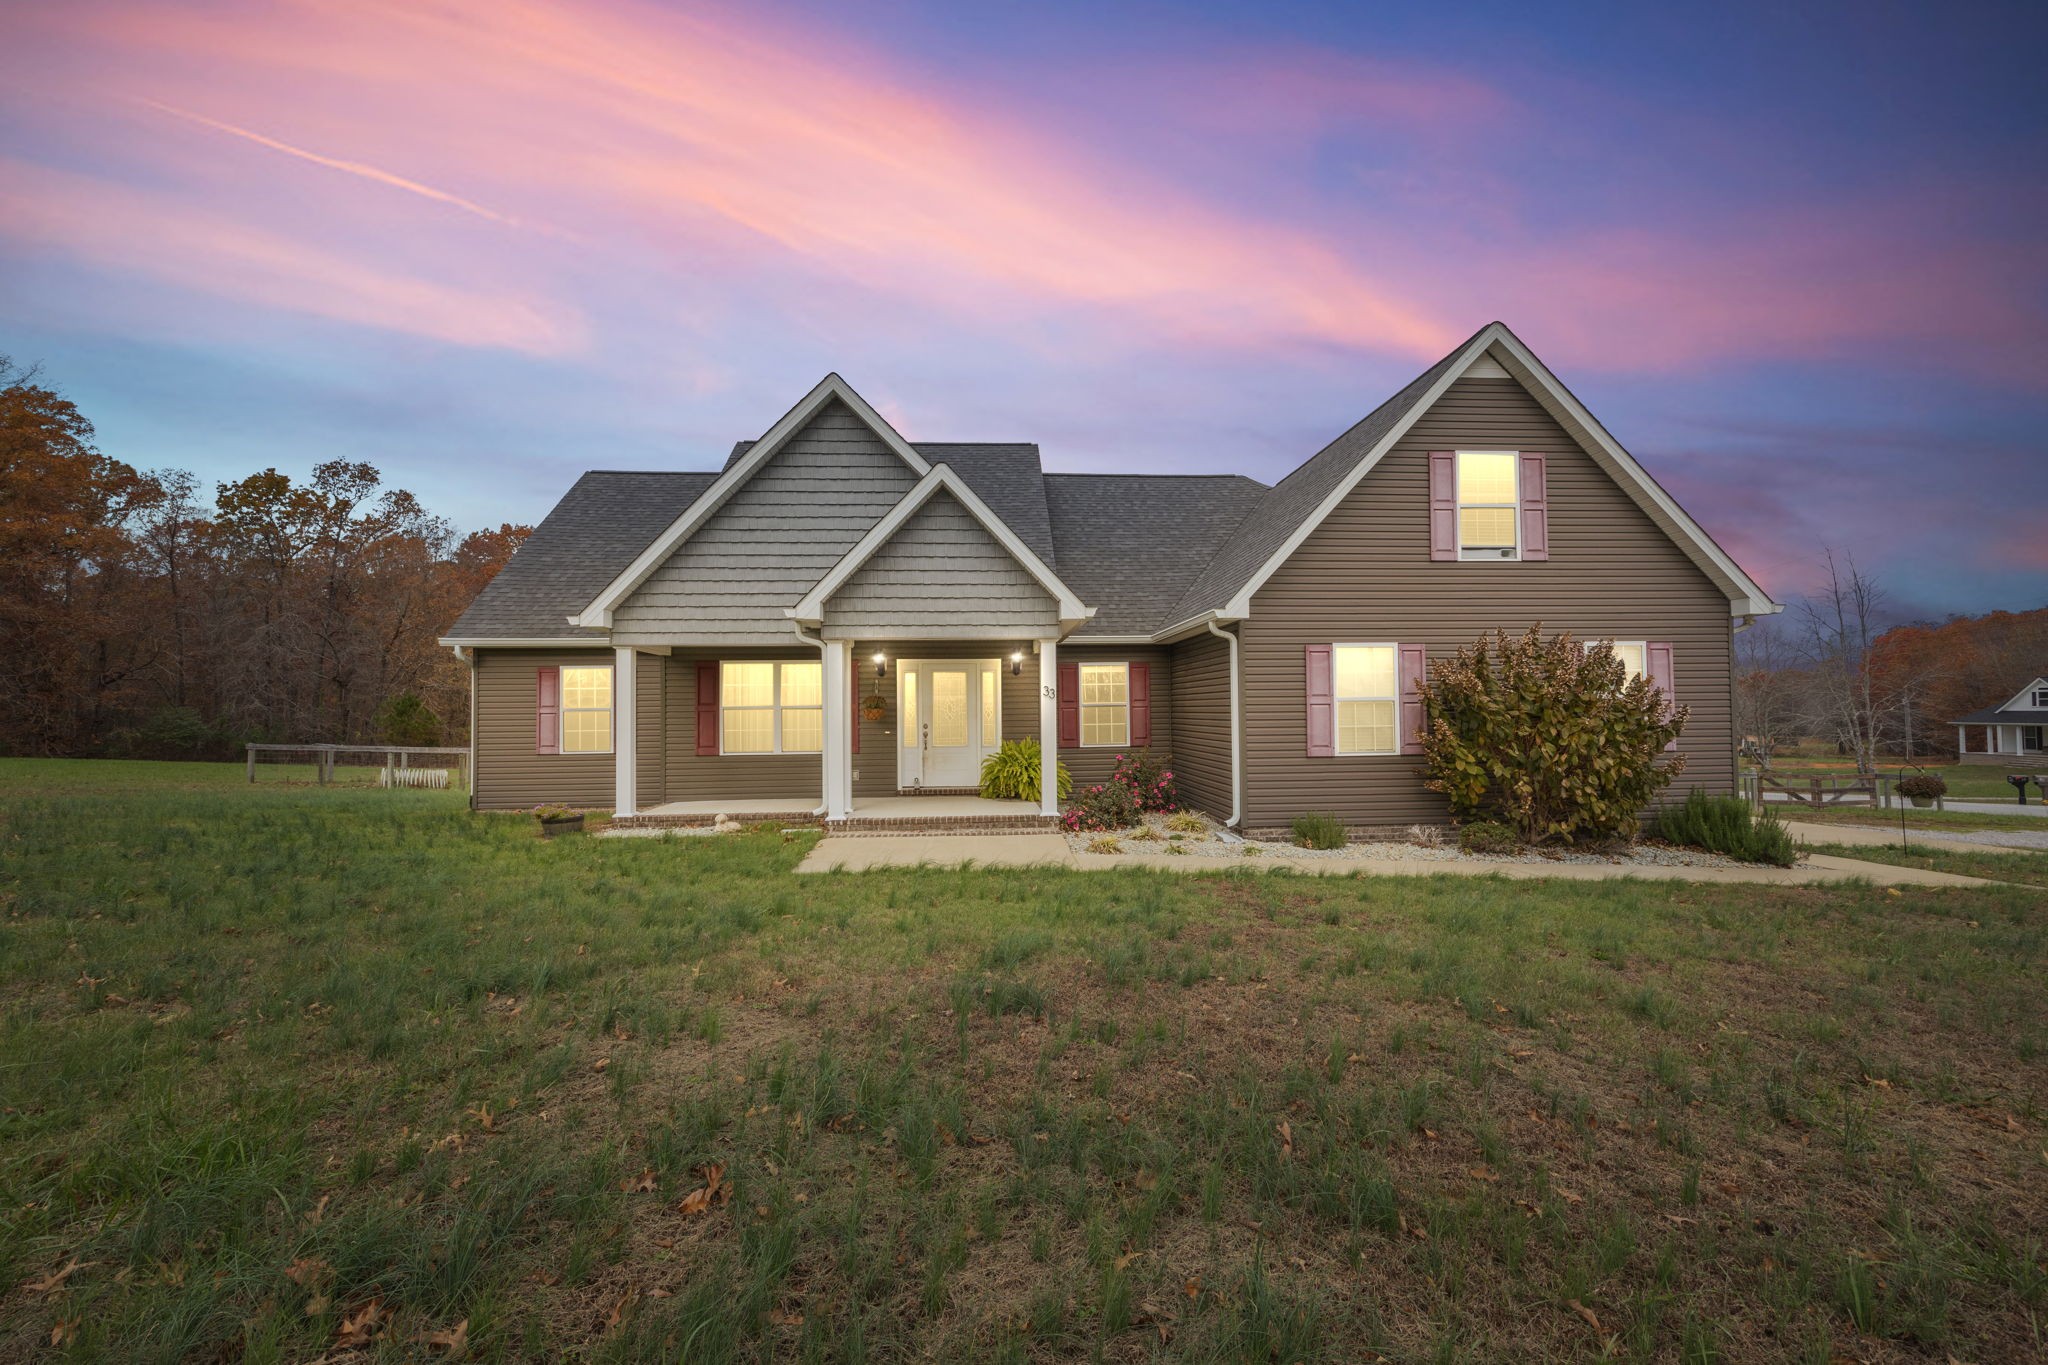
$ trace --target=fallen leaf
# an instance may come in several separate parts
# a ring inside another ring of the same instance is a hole
[[[591,1070],[594,1072],[601,1073],[605,1071],[609,1063],[609,1057],[599,1057],[592,1063]]]
[[[332,1196],[323,1194],[308,1213],[306,1220],[308,1226],[317,1226],[321,1221]]]
[[[1140,1168],[1133,1181],[1139,1190],[1150,1191],[1157,1187],[1158,1177],[1149,1170]]]
[[[625,1178],[620,1185],[622,1192],[631,1194],[653,1192],[658,1188],[658,1181],[655,1172],[650,1168],[646,1168],[637,1176]]]
[[[323,1293],[316,1292],[309,1299],[305,1308],[305,1317],[318,1317],[324,1315],[331,1305],[329,1298]]]
[[[337,1327],[335,1345],[344,1348],[352,1348],[367,1345],[387,1326],[389,1315],[383,1310],[382,1299],[378,1297],[371,1300],[352,1313],[345,1313]]]
[[[1553,1186],[1551,1191],[1570,1205],[1577,1206],[1584,1202],[1581,1196],[1564,1188]]]
[[[50,1336],[50,1344],[54,1347],[62,1346],[69,1341],[75,1340],[80,1319],[74,1316],[73,1318],[59,1320],[52,1325]]]
[[[1120,1272],[1124,1270],[1132,1263],[1143,1256],[1144,1252],[1135,1250],[1124,1253],[1116,1258],[1114,1265],[1115,1270]]]
[[[82,1263],[73,1258],[61,1268],[42,1280],[26,1282],[22,1287],[26,1291],[32,1293],[48,1293],[60,1288],[70,1276],[79,1270],[98,1264],[98,1262],[88,1262]]]
[[[1197,1277],[1191,1277],[1184,1282],[1183,1292],[1189,1300],[1198,1300],[1201,1292],[1201,1280]]]
[[[647,1297],[651,1299],[664,1299],[673,1297],[672,1292],[662,1288],[657,1287],[647,1291]]]
[[[424,1342],[428,1347],[444,1351],[452,1356],[461,1355],[466,1349],[467,1319],[463,1319],[451,1329],[430,1332],[425,1335]]]
[[[1597,1332],[1603,1331],[1600,1321],[1594,1311],[1583,1304],[1580,1300],[1574,1298],[1566,1300],[1566,1306],[1588,1323]]]
[[[487,1103],[482,1103],[464,1112],[476,1119],[480,1127],[486,1131],[491,1131],[493,1126],[493,1117]]]
[[[1475,1179],[1487,1182],[1498,1182],[1500,1178],[1498,1174],[1487,1167],[1481,1166],[1472,1169],[1470,1173]]]
[[[801,1326],[805,1320],[802,1312],[788,1311],[777,1308],[771,1308],[767,1314],[767,1320],[771,1325],[782,1326]]]
[[[724,1183],[725,1165],[714,1163],[702,1168],[700,1172],[706,1182],[705,1186],[686,1195],[679,1205],[679,1212],[687,1216],[707,1212],[715,1201],[721,1203],[730,1197],[730,1189]]]
[[[561,1276],[559,1272],[537,1269],[531,1273],[530,1278],[546,1287],[552,1287],[560,1282]]]
[[[1677,1225],[1684,1226],[1697,1225],[1698,1219],[1673,1213],[1667,1213],[1662,1215],[1667,1220]]]
[[[610,1308],[603,1324],[603,1330],[609,1331],[619,1325],[639,1296],[637,1289],[627,1289]]]
[[[1291,1156],[1294,1150],[1294,1144],[1291,1131],[1291,1125],[1287,1120],[1283,1120],[1275,1126],[1280,1139],[1283,1158]]]
[[[1891,1088],[1891,1081],[1881,1078],[1874,1078],[1866,1074],[1863,1078],[1867,1085],[1888,1090]]]
[[[324,1260],[316,1258],[302,1258],[297,1260],[284,1272],[287,1278],[302,1286],[309,1286],[326,1277],[332,1269]]]

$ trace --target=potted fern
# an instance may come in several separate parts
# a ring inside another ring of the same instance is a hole
[[[987,799],[1037,800],[1041,790],[1042,756],[1039,740],[1027,739],[1005,741],[996,752],[983,760],[978,794]],[[1057,794],[1060,800],[1067,799],[1071,791],[1071,776],[1063,763],[1057,766]]]

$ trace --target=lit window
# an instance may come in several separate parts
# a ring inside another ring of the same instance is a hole
[[[1512,452],[1461,452],[1456,453],[1457,515],[1460,557],[1470,559],[1514,559],[1519,551],[1518,453]]]
[[[564,667],[559,672],[561,692],[560,751],[566,753],[605,753],[612,749],[612,668],[608,666]]]
[[[1387,645],[1333,645],[1333,697],[1336,714],[1336,752],[1340,754],[1373,754],[1397,752],[1397,646]]]
[[[1617,642],[1610,642],[1610,647],[1615,657],[1621,661],[1627,671],[1626,682],[1646,675],[1646,645],[1642,642]]]
[[[999,733],[997,674],[993,669],[982,669],[981,674],[981,742],[984,747],[995,747]]]
[[[1128,665],[1120,664],[1083,664],[1079,666],[1081,740],[1083,747],[1113,747],[1127,745],[1129,736],[1128,689]]]
[[[907,749],[919,748],[920,742],[918,707],[918,674],[913,670],[904,670],[899,674],[901,695],[899,704],[903,747]]]
[[[720,668],[721,753],[731,754],[814,753],[822,751],[822,671],[819,662],[723,661]]]

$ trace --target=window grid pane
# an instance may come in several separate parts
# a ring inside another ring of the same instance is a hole
[[[786,706],[816,707],[822,704],[822,666],[818,663],[787,663],[780,665],[781,683],[781,705]]]
[[[724,713],[724,734],[723,751],[727,753],[773,753],[774,743],[774,713],[772,708],[757,708],[727,708]]]
[[[1513,504],[1517,501],[1516,454],[1461,452],[1457,457],[1458,501],[1462,504]]]
[[[1632,680],[1645,674],[1645,646],[1640,643],[1613,643],[1612,652],[1623,664],[1627,671],[1627,679]]]
[[[931,674],[931,745],[943,747],[963,747],[968,741],[967,676],[964,671],[936,670]]]
[[[1127,743],[1128,734],[1127,713],[1124,707],[1120,706],[1083,706],[1082,711],[1082,741],[1085,746],[1121,746]]]
[[[1338,748],[1343,753],[1390,753],[1394,751],[1394,717],[1395,703],[1391,701],[1343,701],[1338,703]]]
[[[1511,507],[1476,507],[1466,506],[1459,509],[1460,548],[1496,549],[1513,547],[1516,542],[1516,510]]]
[[[919,700],[918,696],[919,678],[915,670],[901,672],[901,687],[902,693],[900,701],[902,744],[904,748],[916,748],[919,744]]]
[[[611,667],[565,667],[560,670],[563,709],[608,709],[611,705]]]
[[[1123,665],[1081,665],[1080,670],[1081,703],[1086,704],[1124,704],[1127,699],[1127,673]]]
[[[771,706],[774,699],[774,664],[769,662],[724,662],[721,667],[721,704],[729,708]]]
[[[787,708],[781,712],[781,750],[786,753],[813,753],[822,751],[822,708]]]
[[[602,752],[610,749],[610,714],[608,710],[564,711],[562,718],[562,751],[567,752]]]

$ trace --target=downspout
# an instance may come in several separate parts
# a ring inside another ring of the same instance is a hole
[[[800,640],[817,648],[820,660],[822,678],[826,645],[821,636],[806,635],[802,622],[792,621],[792,627]],[[824,782],[829,780],[830,769],[827,755],[821,751],[821,801],[812,813],[823,819],[829,812],[829,803],[824,796],[822,789]]]
[[[1225,826],[1233,828],[1240,824],[1242,812],[1241,787],[1241,743],[1239,639],[1235,633],[1219,629],[1213,616],[1206,623],[1208,632],[1228,642],[1230,659],[1230,724],[1232,799],[1231,812]]]

